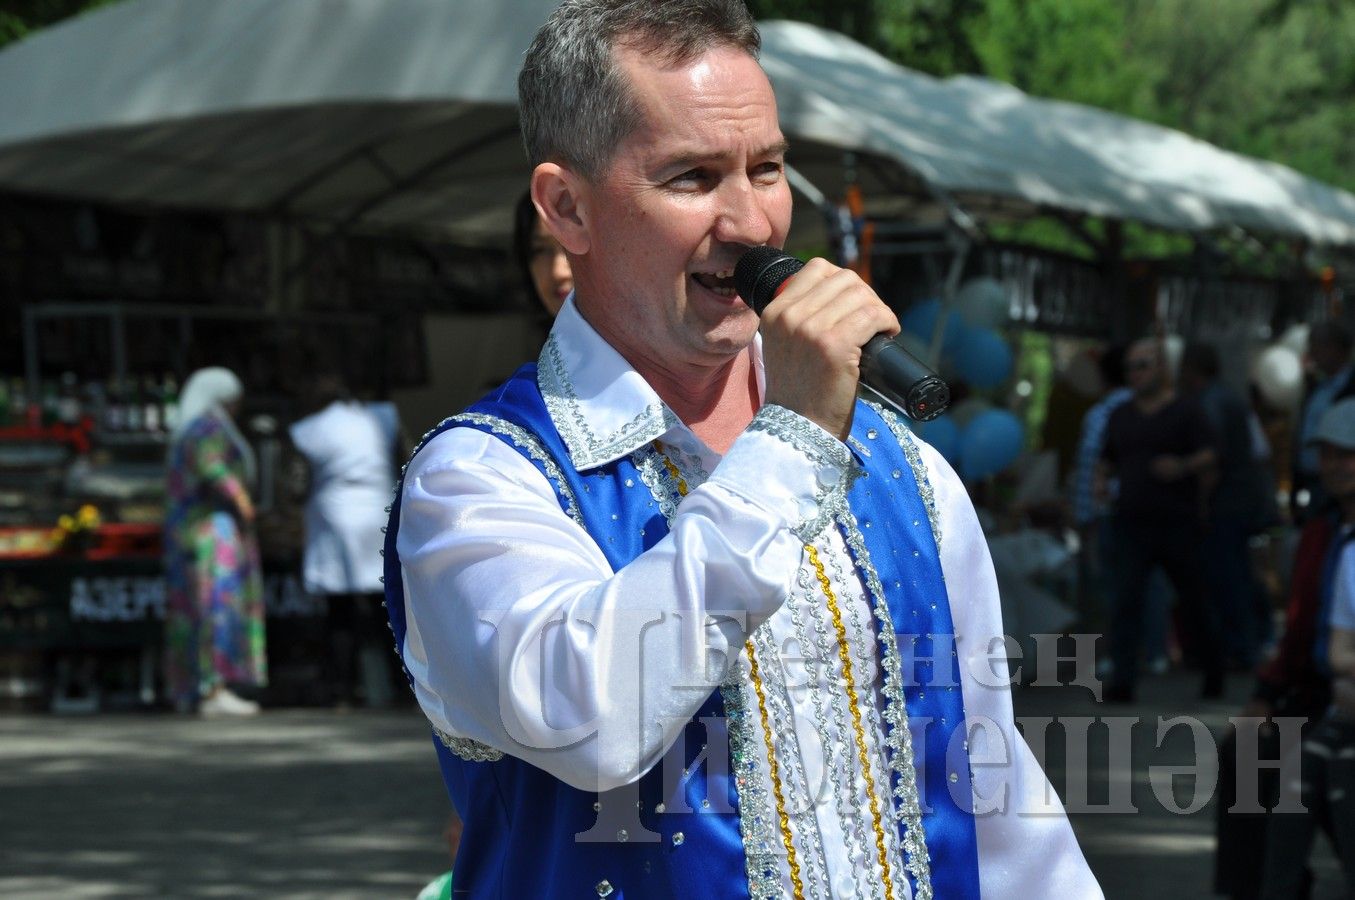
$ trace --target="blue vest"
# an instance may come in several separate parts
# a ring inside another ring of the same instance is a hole
[[[602,794],[580,791],[520,759],[445,737],[434,742],[448,791],[465,825],[455,867],[456,894],[474,898],[605,897],[612,899],[780,896],[776,856],[744,849],[756,810],[741,807],[736,758],[707,769],[706,748],[730,748],[730,728],[750,715],[762,741],[756,709],[729,708],[717,689],[690,721],[665,760],[632,785]],[[931,891],[921,890],[913,874],[892,873],[913,880],[914,895],[952,899],[980,897],[968,764],[947,771],[947,747],[962,740],[964,715],[957,658],[951,654],[949,679],[933,677],[930,636],[954,634],[934,536],[931,488],[901,423],[859,403],[850,443],[864,474],[850,486],[847,499],[858,526],[848,540],[859,571],[879,579],[904,659],[917,658],[903,692],[917,767],[925,850],[921,864]],[[526,365],[496,391],[425,435],[418,448],[449,427],[470,427],[495,434],[530,460],[554,487],[562,507],[592,534],[616,571],[666,536],[669,525],[630,456],[583,474],[577,472],[544,404],[533,365]],[[405,607],[397,540],[403,478],[391,511],[384,552],[386,602],[398,651],[405,645]],[[780,833],[773,820],[768,831],[779,842]],[[691,777],[671,778],[678,769]]]

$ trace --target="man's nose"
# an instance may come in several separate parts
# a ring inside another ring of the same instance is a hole
[[[714,237],[721,242],[757,246],[769,243],[773,234],[773,226],[767,205],[772,202],[772,191],[758,189],[746,178],[728,180],[722,189],[721,204]]]

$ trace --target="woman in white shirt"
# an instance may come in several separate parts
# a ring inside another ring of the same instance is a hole
[[[295,422],[288,430],[293,443],[309,465],[309,487],[305,515],[305,543],[302,575],[306,592],[327,598],[327,644],[336,703],[347,705],[357,700],[364,646],[374,648],[367,656],[389,669],[383,613],[380,605],[383,527],[394,484],[398,418],[393,404],[361,402],[350,398],[339,378],[322,375],[316,382],[316,411]],[[390,682],[389,671],[379,681],[384,686]],[[369,704],[380,698],[367,696]]]

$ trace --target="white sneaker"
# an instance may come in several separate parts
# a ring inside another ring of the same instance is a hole
[[[259,704],[242,698],[225,688],[221,688],[215,694],[199,703],[198,709],[199,715],[210,718],[228,716],[250,716],[258,714],[260,710]]]

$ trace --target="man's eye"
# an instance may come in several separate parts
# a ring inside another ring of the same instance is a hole
[[[682,173],[669,180],[670,184],[676,186],[695,186],[704,183],[707,179],[706,173],[702,170],[698,169],[693,169]]]
[[[761,183],[774,183],[780,180],[782,176],[783,167],[781,163],[773,162],[767,162],[756,167],[753,171],[753,179]]]

